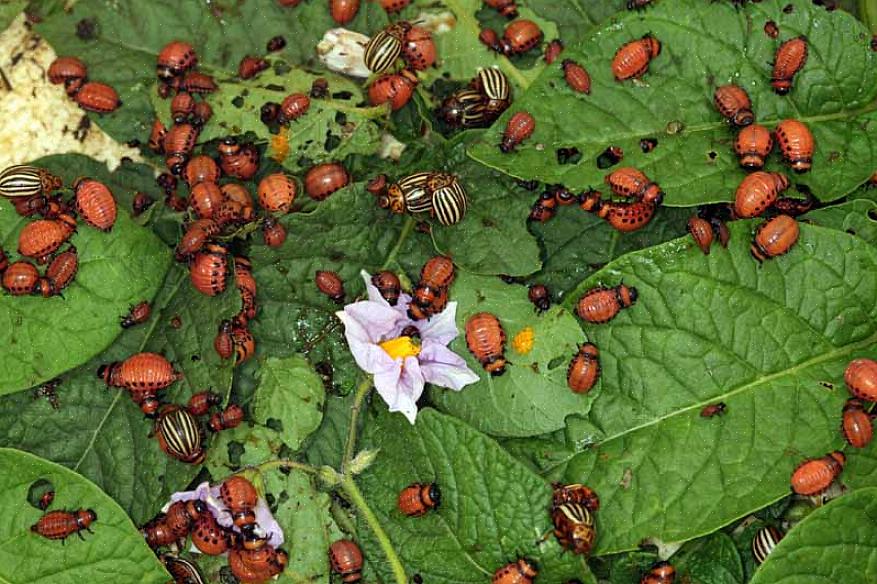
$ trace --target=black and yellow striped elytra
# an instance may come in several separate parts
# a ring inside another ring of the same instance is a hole
[[[363,59],[367,68],[376,73],[380,73],[390,69],[400,56],[404,40],[412,25],[406,22],[401,22],[392,25],[379,32],[369,40],[365,47]]]
[[[561,546],[577,554],[589,555],[596,539],[596,530],[594,516],[583,504],[568,502],[552,507],[552,521],[554,525],[554,533]]]
[[[442,225],[453,225],[460,222],[466,214],[468,204],[466,191],[455,176],[442,173],[435,173],[430,176],[427,188],[431,193],[432,213]]]
[[[62,187],[62,180],[44,169],[27,165],[13,165],[0,172],[0,196],[7,198],[29,197],[47,194]]]
[[[206,584],[206,581],[197,566],[193,563],[186,559],[168,554],[162,554],[161,559],[167,570],[174,578],[174,583],[199,584]]]
[[[754,559],[759,564],[763,563],[779,542],[783,537],[782,532],[775,527],[771,526],[767,526],[758,530],[753,538],[751,546]]]
[[[203,438],[201,429],[195,417],[185,409],[178,406],[166,406],[156,422],[155,434],[163,450],[169,455],[183,462],[192,463],[197,463],[203,460],[205,453],[203,446]]]
[[[427,185],[432,173],[426,172],[411,174],[390,185],[387,190],[387,195],[391,211],[396,214],[429,212],[432,208],[432,201]]]
[[[473,81],[476,89],[480,91],[486,99],[485,108],[493,117],[492,121],[508,108],[511,102],[511,87],[505,74],[497,67],[480,68],[476,77]]]
[[[445,100],[438,113],[446,123],[453,128],[470,128],[487,127],[495,120],[495,116],[489,115],[486,108],[488,101],[482,93],[476,89],[466,88],[455,92]]]

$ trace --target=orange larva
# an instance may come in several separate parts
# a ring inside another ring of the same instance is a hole
[[[401,55],[410,68],[417,70],[425,70],[434,65],[437,57],[437,52],[435,44],[430,32],[426,29],[414,25],[407,33],[402,44]]]
[[[297,195],[297,183],[293,178],[281,172],[271,174],[262,179],[258,186],[258,195],[260,204],[266,211],[274,213],[288,213]]]
[[[190,267],[190,280],[197,291],[209,296],[215,296],[225,291],[228,269],[227,254],[223,248],[215,245],[208,245],[206,251],[196,253]]]
[[[873,402],[877,402],[877,363],[873,360],[865,358],[859,358],[850,362],[845,371],[844,378],[846,384],[851,394],[860,399]]]
[[[433,304],[442,290],[446,290],[453,282],[456,274],[452,260],[445,256],[435,256],[427,261],[422,268],[419,281],[413,292],[413,302],[424,309]]]
[[[97,372],[97,376],[105,381],[108,386],[125,388],[134,391],[149,391],[154,392],[164,389],[183,377],[182,373],[177,372],[166,358],[160,354],[148,352],[143,352],[132,355],[123,362],[116,362],[100,366]]]
[[[640,39],[628,42],[619,48],[612,61],[612,71],[617,81],[622,81],[640,77],[648,71],[650,61],[658,56],[661,51],[661,44],[654,36],[646,35]]]
[[[20,231],[18,250],[21,255],[36,259],[38,263],[44,263],[48,260],[48,256],[57,250],[74,233],[76,224],[74,219],[68,215],[61,214],[58,219],[48,219],[38,220],[28,224]]]
[[[664,194],[657,183],[652,182],[646,175],[637,169],[632,167],[625,167],[616,170],[605,177],[605,181],[610,187],[614,193],[620,196],[635,198],[639,200],[658,205],[662,202]]]
[[[576,307],[577,314],[585,321],[596,324],[606,323],[613,319],[622,309],[632,306],[638,298],[638,293],[636,288],[621,284],[613,288],[597,287],[586,292],[579,300]]]
[[[263,221],[262,228],[263,238],[266,245],[273,248],[277,248],[283,245],[287,236],[287,232],[284,226],[272,217],[268,217]]]
[[[203,126],[213,116],[213,110],[209,103],[205,101],[201,101],[196,103],[192,112],[192,123],[197,127]]]
[[[500,15],[510,18],[516,18],[518,14],[517,6],[515,0],[484,0],[484,3],[488,6],[498,11]]]
[[[220,176],[220,170],[217,164],[211,157],[204,155],[199,155],[191,158],[185,167],[184,173],[184,177],[188,185],[191,187],[201,182],[207,181],[214,182],[218,180]]]
[[[493,314],[486,312],[481,312],[473,315],[466,321],[466,341],[470,352],[481,364],[485,370],[493,376],[499,376],[505,372],[506,360],[504,355],[506,335],[498,318]]]
[[[714,93],[714,102],[717,109],[721,115],[734,125],[738,127],[743,127],[753,123],[754,119],[751,102],[748,94],[744,89],[737,85],[733,84],[729,84],[718,87]]]
[[[55,294],[60,294],[73,280],[78,270],[78,255],[76,250],[72,245],[69,249],[55,256],[51,262],[47,267],[45,277],[40,280],[40,292],[45,297],[51,296]]]
[[[230,534],[226,529],[218,524],[212,513],[209,512],[200,514],[199,518],[194,523],[191,535],[192,544],[201,552],[207,555],[220,555],[226,552],[230,547]]]
[[[346,186],[350,183],[350,176],[344,166],[338,163],[323,163],[315,166],[308,170],[304,179],[305,189],[309,197],[317,201],[323,201],[335,192]]]
[[[167,130],[163,123],[160,120],[156,119],[153,123],[147,145],[149,149],[156,153],[160,153],[164,151],[164,142]]]
[[[803,462],[796,468],[791,477],[792,490],[797,494],[807,496],[817,495],[827,490],[843,469],[846,459],[843,453],[839,451],[835,451],[819,459],[810,459]]]
[[[499,568],[495,572],[492,579],[492,584],[532,584],[539,573],[534,564],[526,559],[521,558],[517,560]]]
[[[808,127],[802,122],[795,120],[784,120],[777,125],[775,132],[779,149],[783,157],[797,174],[810,171],[815,144],[813,136]]]
[[[362,574],[363,560],[362,552],[357,544],[351,540],[345,539],[341,539],[332,543],[329,549],[329,556],[331,569],[340,576],[342,581],[346,584],[356,584],[361,581]]]
[[[538,45],[544,36],[539,26],[535,22],[525,19],[519,19],[508,24],[500,41],[500,45],[503,53],[507,55],[513,55],[525,53]]]
[[[178,261],[182,261],[203,248],[209,240],[220,231],[220,227],[218,223],[212,219],[198,219],[189,225],[177,246],[175,255]]]
[[[676,576],[676,568],[668,562],[662,561],[653,565],[648,572],[644,575],[640,581],[640,584],[674,584]]]
[[[105,232],[111,230],[117,217],[117,208],[115,199],[107,186],[94,179],[83,178],[77,180],[74,184],[76,211],[85,222],[95,228]]]
[[[218,432],[227,429],[232,429],[240,425],[244,418],[244,411],[238,404],[231,404],[222,411],[212,415],[208,424],[213,431]],[[245,349],[246,357],[236,360],[236,365],[250,357],[255,350],[254,345]]]
[[[222,397],[217,394],[210,391],[202,391],[192,395],[188,401],[186,408],[193,416],[201,416],[207,414],[211,407],[218,405],[222,402]]]
[[[436,483],[429,484],[423,483],[414,483],[404,488],[400,493],[398,497],[397,506],[401,512],[410,517],[415,517],[424,515],[428,512],[439,507],[441,500],[441,491]]]
[[[329,9],[332,17],[335,22],[342,25],[347,24],[353,20],[357,13],[360,7],[360,0],[329,0]]]
[[[214,349],[221,359],[230,359],[234,354],[234,343],[232,335],[232,326],[230,321],[226,320],[220,323],[217,334],[214,340]]]
[[[197,64],[197,56],[193,47],[188,43],[181,41],[171,41],[164,46],[158,55],[157,60],[157,73],[160,78],[168,78],[181,75],[192,68]]]
[[[418,80],[411,73],[406,70],[399,74],[384,74],[377,78],[368,89],[369,100],[372,105],[377,105],[388,103],[393,111],[399,110],[409,102],[412,96]]]
[[[559,39],[554,39],[546,45],[543,58],[546,64],[552,64],[563,51],[564,49],[564,43]]]
[[[120,323],[121,327],[126,329],[145,322],[148,320],[151,314],[151,304],[147,301],[143,301],[135,305],[131,306],[128,315],[123,316]]]
[[[863,448],[869,445],[873,437],[873,424],[870,416],[865,410],[861,401],[857,399],[850,399],[846,403],[843,409],[842,420],[842,432],[847,442],[852,446],[856,448]]]
[[[113,111],[122,105],[122,103],[115,89],[106,84],[97,82],[86,82],[75,95],[75,101],[84,110],[100,113],[108,113]]]
[[[644,227],[650,222],[654,215],[656,210],[656,204],[643,201],[637,201],[630,203],[609,201],[607,202],[602,202],[596,212],[599,217],[604,219],[615,229],[622,232],[630,232],[635,231]]]
[[[208,219],[213,217],[225,198],[220,187],[211,181],[204,181],[196,183],[191,189],[188,204],[200,219]]]
[[[806,62],[808,54],[808,43],[806,37],[800,36],[783,42],[777,50],[774,63],[771,84],[777,94],[782,95],[789,93],[795,75],[802,69]]]
[[[233,475],[225,480],[220,487],[220,498],[231,513],[235,525],[241,527],[255,522],[254,510],[258,502],[258,495],[253,483],[241,475]]]
[[[308,110],[310,106],[310,98],[306,95],[302,93],[294,93],[289,95],[281,102],[278,121],[283,124],[296,120],[305,114]]]
[[[586,94],[590,94],[591,84],[591,78],[586,69],[571,59],[567,59],[563,61],[562,66],[566,83],[574,91]]]
[[[315,277],[315,283],[320,292],[321,292],[337,303],[343,303],[345,292],[343,282],[336,272],[321,270],[316,272]]]
[[[247,55],[239,62],[238,74],[241,79],[249,79],[256,76],[261,72],[269,68],[269,64],[264,58]]]
[[[240,147],[239,151],[233,154],[225,155],[220,155],[220,165],[223,173],[227,176],[244,180],[248,180],[254,176],[258,170],[260,157],[259,151],[250,143]]]
[[[391,306],[395,306],[398,302],[401,291],[401,283],[398,276],[394,273],[389,271],[382,271],[373,275],[371,279],[372,284],[376,287],[381,295]]]
[[[212,76],[200,72],[190,71],[183,78],[180,82],[180,89],[188,92],[201,94],[214,92],[219,88]]]
[[[595,344],[589,343],[585,343],[580,348],[578,352],[569,365],[567,372],[567,380],[568,386],[573,392],[582,394],[587,393],[593,388],[600,375],[599,351]]]
[[[50,82],[54,84],[60,84],[64,83],[69,79],[83,79],[87,77],[87,67],[81,60],[75,57],[57,57],[51,64],[47,72]]]
[[[195,101],[191,94],[184,92],[180,92],[172,99],[170,107],[172,120],[176,123],[184,123],[190,116],[194,109]]]
[[[392,13],[399,12],[410,4],[411,0],[378,0],[378,2],[384,10],[388,13]]]
[[[784,174],[758,171],[746,176],[736,190],[734,210],[737,216],[743,218],[749,218],[759,216],[776,201],[780,193],[788,188],[789,184],[788,178]]]
[[[508,121],[500,146],[500,150],[504,153],[511,152],[521,143],[532,135],[535,129],[535,120],[532,115],[525,111],[521,111],[514,114]]]
[[[740,165],[745,168],[751,170],[760,170],[764,165],[765,160],[771,151],[773,144],[773,140],[770,131],[766,128],[758,124],[752,124],[740,130],[735,141],[735,151],[739,158]]]
[[[751,253],[759,262],[782,255],[788,252],[798,239],[800,231],[797,221],[788,215],[779,215],[761,225],[758,229],[751,247]]]
[[[251,332],[245,327],[235,326],[232,331],[232,335],[235,351],[235,365],[241,364],[253,356],[255,352],[255,340]]]
[[[2,282],[3,288],[12,295],[27,295],[32,293],[37,285],[39,278],[39,273],[36,267],[29,262],[23,261],[18,261],[9,265],[3,273]]]
[[[86,510],[80,509],[72,512],[62,510],[52,511],[40,517],[37,523],[31,526],[30,531],[52,540],[64,540],[71,535],[76,534],[82,539],[81,531],[86,530],[90,532],[89,526],[97,520],[97,514],[92,510]]]
[[[710,251],[710,247],[714,238],[714,234],[712,226],[709,221],[694,215],[688,220],[687,227],[688,231],[691,235],[697,245],[705,255],[709,255]]]
[[[239,183],[227,183],[219,186],[223,196],[228,199],[239,203],[245,207],[253,207],[253,199],[250,193],[245,186]]]

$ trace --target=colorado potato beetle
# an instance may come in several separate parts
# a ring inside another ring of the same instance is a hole
[[[723,402],[718,402],[716,403],[707,405],[702,409],[700,413],[700,417],[709,418],[722,415],[726,412],[727,408],[726,404]]]
[[[71,247],[63,252],[56,255],[49,264],[46,270],[45,277],[41,278],[39,284],[40,291],[43,297],[48,297],[56,294],[60,294],[74,279],[79,267],[78,255],[75,247]]]
[[[713,228],[709,221],[694,215],[688,219],[687,228],[693,239],[704,255],[709,255],[712,242],[713,244],[714,235]]]
[[[806,460],[799,465],[792,474],[791,483],[793,491],[797,494],[807,496],[816,495],[825,491],[842,471],[846,460],[845,455],[839,451],[835,451],[821,458]]]
[[[214,296],[223,292],[226,288],[228,268],[227,254],[222,246],[208,245],[205,251],[196,253],[190,265],[190,279],[195,289],[208,296]]]
[[[779,215],[761,225],[758,229],[751,247],[751,253],[759,262],[782,255],[788,252],[798,239],[800,231],[797,221],[788,215]]]
[[[584,394],[589,392],[599,379],[600,373],[599,352],[597,346],[591,343],[585,343],[580,347],[578,352],[569,364],[567,372],[567,383],[569,388],[575,393]]]
[[[401,56],[408,66],[415,70],[422,71],[427,69],[435,64],[437,53],[435,43],[430,32],[426,29],[416,26],[412,26],[405,36],[402,46],[401,52]]]
[[[212,76],[200,72],[190,71],[183,78],[180,82],[180,89],[191,93],[204,94],[214,92],[219,88]]]
[[[193,67],[197,64],[197,56],[193,47],[188,43],[181,41],[172,41],[164,46],[157,56],[157,75],[161,78],[166,79],[181,75]]]
[[[873,424],[870,416],[865,410],[862,402],[857,399],[850,399],[846,403],[843,409],[842,420],[842,429],[844,437],[849,444],[855,448],[863,448],[869,445],[873,437]]]
[[[100,113],[108,113],[113,111],[122,105],[122,103],[115,89],[106,84],[97,82],[86,82],[75,95],[75,101],[82,109],[93,112]]]
[[[258,186],[258,195],[260,204],[267,212],[282,213],[288,213],[297,194],[298,187],[296,181],[284,173],[280,172],[271,174],[262,179]]]
[[[31,197],[39,195],[47,195],[63,186],[62,180],[58,177],[44,169],[28,165],[14,165],[6,168],[0,173],[0,196],[11,199],[22,197]]]
[[[87,67],[81,60],[75,57],[57,57],[50,65],[47,74],[49,81],[54,84],[63,84],[69,79],[85,79],[87,76]]]
[[[278,117],[279,123],[284,124],[298,119],[308,112],[310,105],[310,98],[306,95],[302,93],[292,93],[284,98],[280,105]]]
[[[495,571],[492,580],[492,584],[532,584],[537,576],[538,572],[536,565],[530,561],[524,558],[520,558],[515,561],[503,566]]]
[[[643,228],[651,221],[657,208],[655,204],[644,201],[637,201],[629,203],[609,201],[607,202],[599,202],[595,212],[600,218],[604,219],[615,229],[622,232],[631,232]],[[587,199],[586,204],[591,202]]]
[[[387,27],[371,38],[365,47],[363,57],[366,68],[375,73],[382,73],[390,69],[401,54],[405,38],[412,27],[410,23],[402,21]]]
[[[467,193],[456,176],[444,173],[431,173],[427,181],[427,189],[431,196],[431,212],[441,224],[447,226],[459,223],[465,216],[468,206]]]
[[[473,89],[463,89],[452,94],[445,99],[438,111],[439,116],[450,128],[477,128],[489,126],[495,120],[495,116],[486,110],[487,98],[480,92]]]
[[[552,504],[555,506],[565,503],[574,503],[582,505],[590,511],[595,512],[599,509],[600,503],[599,497],[595,491],[585,485],[577,483],[573,484],[565,484],[554,482],[552,485]]]
[[[564,49],[564,43],[559,39],[554,39],[546,45],[543,58],[546,64],[550,65],[557,59]]]
[[[335,22],[342,25],[347,24],[352,21],[358,12],[360,7],[360,0],[329,0],[329,8],[331,16]]]
[[[651,60],[659,56],[661,49],[661,43],[653,36],[648,34],[640,39],[628,42],[619,48],[612,61],[612,71],[615,78],[619,81],[642,77],[648,70]]]
[[[350,183],[350,177],[344,166],[339,163],[323,163],[315,166],[309,169],[304,178],[305,189],[309,197],[316,201],[320,201],[324,200],[337,191],[346,186]]]
[[[510,106],[512,92],[511,85],[506,75],[497,66],[479,68],[477,74],[468,85],[484,97],[485,114],[489,119],[494,120]]]
[[[653,565],[648,572],[644,575],[640,581],[640,584],[672,584],[675,582],[676,570],[673,565],[666,561],[662,561]]]
[[[176,584],[206,584],[206,581],[195,563],[180,557],[177,557],[170,554],[162,554],[160,558],[165,568],[172,576]]]
[[[865,358],[859,358],[850,362],[845,370],[844,377],[845,382],[851,394],[860,399],[873,402],[877,402],[877,363],[873,360]]]
[[[324,294],[337,303],[343,303],[345,294],[343,282],[336,272],[320,270],[315,273],[315,283],[320,292]]]
[[[500,150],[504,153],[512,152],[516,147],[533,134],[536,126],[535,120],[532,115],[525,111],[521,111],[514,114],[509,120],[506,126],[500,146]]]
[[[171,99],[170,111],[173,122],[178,124],[186,122],[194,111],[195,101],[191,94],[184,92],[180,92]]]
[[[400,511],[410,517],[415,517],[422,516],[430,511],[439,508],[441,501],[441,492],[439,486],[435,483],[413,483],[404,488],[399,494],[397,504]]]
[[[389,103],[392,110],[397,111],[406,105],[410,100],[418,81],[416,77],[407,70],[403,70],[400,74],[385,74],[380,76],[369,86],[368,90],[369,100],[372,105],[380,105],[385,103]]]
[[[420,274],[420,279],[413,291],[413,301],[421,307],[425,308],[433,303],[440,290],[446,289],[453,283],[455,276],[455,270],[452,260],[445,256],[434,256],[425,263]]]
[[[562,64],[564,78],[567,84],[573,91],[586,94],[590,94],[591,84],[591,78],[586,69],[571,59],[565,59]]]
[[[213,556],[220,555],[228,551],[231,545],[229,532],[217,522],[214,516],[209,511],[201,514],[194,524],[192,529],[191,538],[192,544],[202,553]]]
[[[537,24],[531,20],[523,19],[519,19],[513,21],[506,26],[502,39],[499,42],[501,52],[507,55],[513,55],[522,54],[536,47],[543,40],[543,33]]]
[[[378,2],[384,10],[388,13],[394,13],[398,12],[402,10],[410,4],[411,0],[378,0]]]
[[[68,240],[75,230],[76,224],[74,219],[68,215],[63,214],[57,219],[44,219],[35,221],[26,225],[19,234],[18,252],[24,256],[36,259],[37,263],[46,263],[49,255],[53,253]]]
[[[150,352],[142,352],[133,355],[121,362],[115,362],[100,366],[97,371],[97,376],[105,381],[108,386],[144,391],[157,391],[165,388],[183,378],[183,374],[175,370],[172,364],[162,355]]]
[[[554,534],[560,545],[576,554],[589,555],[596,540],[597,533],[593,515],[584,505],[570,502],[552,506],[551,516],[554,527]]]
[[[780,45],[775,54],[771,84],[777,94],[782,95],[788,94],[791,89],[795,75],[802,69],[806,62],[808,55],[808,41],[803,35],[786,41]]]
[[[75,511],[67,511],[59,510],[46,513],[30,528],[32,532],[51,540],[63,540],[74,534],[83,539],[81,531],[85,530],[91,532],[90,526],[97,521],[97,514],[91,509],[80,509]]]
[[[398,302],[401,291],[401,284],[399,278],[395,273],[388,271],[382,271],[373,275],[371,279],[372,283],[378,290],[381,295],[391,306],[395,306]]]
[[[75,196],[76,211],[83,220],[91,226],[102,231],[107,232],[111,230],[117,217],[117,208],[115,199],[109,188],[104,184],[94,179],[82,178],[75,181],[73,185]]]
[[[749,218],[759,216],[776,201],[780,193],[786,190],[789,185],[788,179],[784,174],[760,171],[756,171],[746,176],[736,190],[734,210],[737,216],[743,218]]]
[[[225,198],[220,188],[213,181],[202,181],[194,185],[191,189],[188,205],[200,219],[210,219],[215,215]]]
[[[286,240],[287,234],[286,228],[274,217],[266,217],[262,223],[262,233],[264,242],[268,247],[275,248],[281,247]]]
[[[726,84],[715,89],[714,96],[714,101],[716,108],[722,116],[726,118],[732,125],[739,127],[744,127],[753,123],[754,119],[751,102],[748,93],[740,86],[733,84]]]
[[[613,288],[597,287],[586,292],[579,300],[576,306],[577,314],[584,320],[591,323],[598,324],[609,322],[623,309],[632,306],[638,298],[638,293],[636,288],[621,284]]]
[[[222,411],[216,413],[210,418],[208,426],[215,432],[219,432],[226,429],[232,429],[240,425],[244,418],[244,411],[238,404],[231,404]]]
[[[188,185],[192,187],[202,182],[216,182],[220,176],[220,171],[219,167],[213,159],[206,155],[199,155],[191,158],[186,165],[184,171],[184,177]]]
[[[240,61],[238,69],[238,76],[242,79],[249,79],[254,77],[271,66],[269,64],[264,58],[248,55]]]
[[[28,261],[18,261],[10,264],[3,273],[2,280],[3,287],[6,291],[15,296],[28,295],[34,292],[39,280],[39,273],[36,267]]]
[[[752,554],[757,564],[763,563],[779,542],[785,536],[780,530],[772,526],[767,526],[759,529],[753,538],[751,545]]]
[[[548,289],[545,285],[539,284],[534,284],[528,287],[528,298],[534,305],[538,312],[544,312],[549,309],[551,302],[550,294]]]
[[[220,226],[214,219],[198,219],[190,224],[178,243],[175,252],[175,256],[178,261],[183,261],[202,249],[212,237],[220,232]]]
[[[162,408],[156,421],[153,432],[159,443],[160,448],[168,455],[182,462],[192,464],[200,464],[204,459],[207,453],[204,449],[202,432],[195,417],[184,408],[169,404]],[[199,518],[199,522],[205,517],[212,517],[211,513],[203,513]]]
[[[505,332],[498,318],[493,314],[486,312],[479,312],[470,317],[466,323],[466,341],[469,350],[487,372],[494,376],[502,375],[505,371],[506,361],[504,355],[506,336]]]
[[[496,10],[499,14],[508,18],[516,18],[518,14],[517,6],[515,0],[484,0],[484,3],[488,6]]]
[[[751,124],[742,129],[739,133],[735,141],[735,151],[739,158],[740,165],[745,168],[751,170],[760,170],[764,165],[765,160],[771,151],[773,144],[773,140],[770,131],[766,128],[758,124]]]
[[[777,125],[775,132],[778,146],[784,160],[788,162],[793,171],[797,173],[808,172],[811,168],[815,142],[812,134],[805,124],[796,120],[784,120]]]
[[[221,359],[230,359],[234,354],[234,341],[232,335],[232,322],[225,320],[219,324],[217,336],[214,339],[214,349]]]
[[[646,175],[637,169],[632,167],[625,167],[616,170],[605,177],[605,181],[614,193],[620,196],[636,198],[636,199],[657,205],[662,203],[664,194],[657,183],[652,182]]]
[[[223,401],[220,395],[210,391],[204,391],[193,394],[187,402],[187,408],[190,413],[195,416],[201,416],[206,414],[212,406],[218,405]]]
[[[332,543],[328,551],[331,568],[333,572],[337,573],[345,584],[355,584],[361,581],[362,576],[363,558],[362,553],[358,545],[350,539],[341,539]]]

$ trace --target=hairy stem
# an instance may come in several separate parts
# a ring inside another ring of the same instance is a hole
[[[365,399],[372,387],[372,378],[368,375],[358,386],[354,398],[354,403],[351,409],[351,416],[346,443],[345,450],[341,465],[341,472],[346,474],[348,466],[354,455],[358,422],[358,418]]]
[[[394,261],[396,256],[405,242],[412,232],[417,221],[412,216],[407,216],[406,221],[401,232],[398,240],[393,248],[389,253],[384,263],[381,268],[382,270],[388,268],[390,264]]]
[[[255,467],[261,472],[278,468],[298,470],[306,473],[315,475],[319,472],[318,469],[307,464],[287,459],[278,459],[265,462]]]

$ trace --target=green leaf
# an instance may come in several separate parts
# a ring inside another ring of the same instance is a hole
[[[606,0],[599,2],[591,2],[587,0],[568,0],[564,2],[558,2],[551,0],[530,0],[527,5],[541,17],[556,23],[560,33],[560,37],[568,46],[572,45],[588,31],[606,20],[611,16],[625,9],[626,0]]]
[[[877,221],[873,218],[877,216],[877,202],[860,199],[837,205],[821,208],[806,214],[803,219],[825,227],[841,230],[860,238],[872,245],[877,245]]]
[[[711,103],[715,86],[734,81],[749,91],[759,122],[770,127],[786,117],[805,121],[815,136],[816,146],[812,172],[794,178],[794,182],[805,184],[824,202],[840,198],[862,184],[877,165],[875,141],[877,120],[877,54],[869,49],[870,36],[860,22],[842,11],[829,12],[804,0],[767,0],[737,9],[731,3],[683,0],[657,3],[643,11],[627,13],[563,54],[587,67],[593,81],[591,95],[575,94],[564,82],[560,64],[550,67],[469,152],[475,159],[517,177],[559,183],[576,190],[600,186],[608,170],[600,170],[594,162],[609,145],[623,148],[625,165],[638,167],[664,188],[667,206],[687,206],[732,200],[736,188],[744,176],[733,151],[733,134]],[[615,82],[609,64],[619,45],[652,32],[662,43],[662,50],[641,82]],[[774,94],[769,84],[774,53],[781,41],[803,34],[809,38],[810,55],[805,67],[796,77],[793,90],[786,98]],[[536,118],[536,132],[513,154],[502,154],[497,147],[510,115],[526,109]],[[579,164],[559,164],[554,149],[575,147],[583,154]],[[776,41],[760,30],[768,19],[777,22],[781,32]],[[657,149],[643,154],[638,142],[645,137],[658,138]],[[776,152],[768,165],[771,170],[784,169]]]
[[[605,434],[595,446],[570,460],[565,477],[570,482],[585,482],[601,495],[599,554],[631,549],[650,536],[669,543],[702,536],[788,494],[791,470],[805,457],[823,454],[843,444],[837,428],[841,406],[847,395],[841,377],[848,361],[877,350],[877,308],[861,299],[875,295],[877,249],[843,232],[802,224],[800,240],[788,255],[759,264],[748,255],[753,222],[733,222],[728,251],[717,248],[705,257],[688,237],[624,256],[582,283],[564,302],[570,309],[584,291],[602,283],[612,286],[622,282],[639,290],[639,300],[608,324],[583,326],[590,340],[599,347],[603,375],[587,419]],[[704,419],[698,414],[705,405],[721,401],[727,404],[726,415]]]
[[[680,236],[686,232],[686,223],[691,214],[691,210],[666,208],[660,209],[653,220],[644,228],[631,233],[621,233],[593,214],[583,212],[576,205],[569,208],[560,209],[555,217],[544,224],[533,223],[531,228],[543,246],[543,269],[532,276],[531,280],[548,286],[555,297],[561,297],[583,279],[612,260],[626,253],[661,243]],[[582,237],[582,233],[587,233],[587,237]]]
[[[567,388],[566,373],[569,363],[584,338],[571,313],[558,305],[541,315],[537,314],[527,295],[527,287],[514,284],[507,284],[498,278],[477,276],[461,273],[452,286],[450,297],[458,302],[456,323],[460,334],[451,345],[452,350],[465,358],[469,367],[481,377],[480,381],[457,392],[435,387],[429,394],[437,407],[465,421],[481,431],[498,436],[530,436],[563,428],[566,415],[587,413],[591,401],[588,397],[575,394]],[[465,339],[465,326],[469,316],[482,311],[491,312],[499,318],[508,339],[505,353],[508,363],[505,374],[492,378],[469,352]],[[530,352],[521,355],[514,348],[513,338],[528,326],[532,329],[535,339]]]
[[[672,561],[677,570],[678,576],[683,579],[687,577],[688,581],[700,584],[742,584],[745,580],[742,562],[733,540],[726,534],[719,532],[702,539],[691,542],[683,547],[678,553],[674,555]]]
[[[483,583],[500,567],[521,555],[534,560],[539,564],[541,582],[560,582],[589,573],[581,557],[563,552],[553,535],[539,545],[538,540],[552,528],[548,512],[551,500],[551,487],[510,456],[492,440],[459,421],[425,408],[418,415],[416,425],[411,425],[402,415],[382,413],[367,422],[363,447],[381,450],[378,459],[361,477],[361,487],[369,504],[389,537],[409,576],[420,575],[424,581],[439,584]],[[443,494],[438,510],[420,518],[405,517],[396,507],[398,494],[409,482],[438,482]],[[372,559],[384,557],[372,533],[365,524],[361,524],[360,533],[364,554]],[[373,565],[384,581],[390,581],[387,563],[373,560]]]
[[[24,10],[28,3],[27,0],[8,0],[0,4],[0,32],[5,31],[16,17]]]
[[[155,69],[157,54],[167,42],[177,39],[185,40],[195,45],[202,71],[216,76],[219,83],[227,82],[237,74],[238,64],[245,55],[264,55],[266,41],[277,35],[285,36],[288,46],[276,56],[297,65],[315,65],[314,49],[325,30],[335,27],[324,2],[309,2],[293,9],[280,7],[276,2],[216,3],[206,4],[196,0],[158,0],[141,5],[125,3],[109,6],[102,0],[81,0],[68,9],[58,8],[42,15],[45,19],[36,28],[60,55],[77,55],[88,65],[90,78],[110,84],[118,91],[123,104],[115,113],[104,115],[89,114],[109,134],[122,143],[137,138],[145,145],[155,113],[151,102],[156,80]],[[386,25],[386,16],[377,4],[364,3],[357,17],[349,28],[366,31],[378,29]],[[72,33],[81,19],[93,20],[97,24],[95,38],[84,41]]]
[[[0,581],[11,584],[45,581],[57,584],[71,584],[85,581],[97,583],[114,583],[122,581],[163,584],[169,577],[124,511],[95,485],[74,472],[25,452],[2,448],[0,452],[0,491],[6,516],[0,527]],[[55,499],[49,510],[93,509],[98,519],[90,526],[93,533],[83,532],[84,542],[73,536],[65,544],[44,538],[30,531],[30,526],[36,524],[43,512],[27,503],[29,488],[38,481],[49,481],[55,492]]]
[[[325,409],[320,427],[313,434],[305,452],[308,462],[314,466],[329,466],[333,468],[340,468],[350,426],[351,410],[356,395],[352,392],[344,396],[326,395]],[[364,419],[359,418],[360,428]]]
[[[124,359],[141,350],[162,352],[186,377],[161,394],[169,402],[184,403],[191,394],[210,388],[224,396],[229,392],[232,378],[232,363],[219,360],[212,345],[218,323],[239,311],[239,297],[233,289],[217,297],[206,297],[192,289],[186,269],[174,265],[154,302],[150,320],[123,333],[107,351],[62,379],[57,391],[61,409],[53,411],[46,400],[35,401],[25,393],[0,398],[0,444],[29,451],[64,465],[92,480],[123,506],[137,523],[142,523],[153,516],[172,493],[185,487],[198,472],[198,467],[172,460],[160,450],[155,439],[150,437],[152,422],[145,417],[124,390],[106,388],[94,373],[101,364]],[[173,317],[179,317],[181,326],[174,329]],[[118,314],[114,314],[114,326],[118,327]]]
[[[154,296],[170,263],[170,254],[161,241],[149,232],[133,223],[124,209],[120,209],[115,226],[110,233],[103,233],[80,222],[78,232],[69,240],[78,249],[79,269],[74,280],[62,295],[46,299],[38,296],[14,297],[5,293],[0,299],[0,321],[4,322],[1,341],[5,347],[0,368],[0,395],[15,392],[48,380],[87,361],[105,349],[121,332],[118,323],[119,316],[127,313],[129,305]],[[4,203],[0,208],[0,243],[15,260],[19,233],[31,220],[18,215],[10,203]],[[74,165],[78,157],[45,159],[47,169],[62,175],[67,185],[82,171]]]
[[[820,582],[843,582],[847,584],[865,584],[877,580],[877,531],[873,528],[877,520],[877,488],[868,488],[834,500],[807,517],[783,538],[751,580],[752,584],[806,584]]]
[[[321,380],[312,370],[309,364],[303,357],[297,355],[280,359],[270,357],[262,364],[259,370],[260,384],[256,393],[252,408],[254,422],[271,427],[279,426],[278,431],[283,442],[293,451],[298,451],[306,438],[320,426],[325,391]]]

